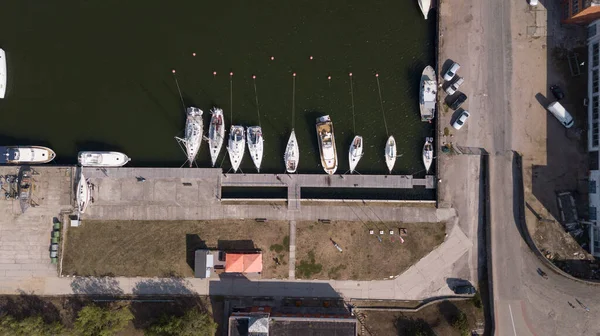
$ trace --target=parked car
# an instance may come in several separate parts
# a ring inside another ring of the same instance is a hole
[[[558,102],[553,102],[548,105],[547,110],[558,119],[561,124],[566,128],[570,128],[574,125],[574,120],[570,113]]]
[[[460,64],[454,62],[446,72],[443,77],[445,81],[449,81],[453,79],[460,67]]]
[[[564,98],[564,93],[561,88],[557,85],[553,85],[549,87],[551,92],[557,100],[560,100]]]
[[[456,110],[467,100],[467,96],[463,93],[460,93],[455,99],[449,106],[451,109]]]
[[[464,79],[460,77],[456,76],[458,78],[456,81],[446,88],[446,93],[449,95],[453,95],[457,90],[458,92],[459,87],[464,83]]]
[[[532,6],[537,6],[538,4],[538,0],[529,0],[529,5]]]
[[[459,285],[454,287],[453,290],[455,294],[464,295],[472,295],[476,293],[476,289],[471,285],[470,284],[468,285]]]
[[[466,122],[468,119],[470,115],[468,111],[467,110],[463,110],[459,115],[452,125],[456,130],[460,130]]]

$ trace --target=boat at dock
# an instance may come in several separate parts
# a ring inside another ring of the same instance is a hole
[[[4,50],[0,48],[0,99],[2,99],[5,97],[7,82],[7,70],[6,55]]]
[[[284,155],[284,160],[287,173],[295,173],[297,169],[299,161],[299,148],[297,140],[295,135],[295,131],[292,129],[290,136],[288,140]]]
[[[418,3],[421,10],[423,14],[425,19],[427,20],[429,11],[430,11],[431,5],[431,0],[418,0]]]
[[[77,186],[77,209],[80,214],[84,214],[90,202],[91,198],[91,193],[90,186],[88,182],[85,178],[83,174],[83,169],[80,169],[80,173],[79,180]]]
[[[18,183],[18,188],[19,202],[23,214],[29,208],[31,204],[32,184],[32,169],[28,166],[21,166],[19,170],[18,178],[19,185]]]
[[[247,128],[247,140],[249,152],[255,166],[259,173],[263,156],[263,146],[264,142],[262,134],[262,130],[260,126],[251,126]]]
[[[0,153],[2,153],[2,157],[0,157],[0,163],[9,164],[40,164],[47,163],[53,160],[56,156],[55,152],[49,148],[40,146],[7,146],[5,147],[0,147]]]
[[[325,115],[316,119],[316,128],[319,145],[321,163],[326,173],[330,175],[334,174],[336,172],[338,164],[333,125],[329,115]]]
[[[424,166],[425,166],[426,174],[428,173],[433,161],[433,144],[432,146],[433,138],[432,138],[427,137],[425,143],[424,142],[423,152],[422,154]]]
[[[420,87],[419,102],[421,118],[421,121],[430,122],[435,116],[435,111],[437,92],[437,82],[434,69],[430,66],[426,66],[422,73],[420,81]]]
[[[390,173],[391,174],[396,161],[397,155],[397,149],[395,140],[393,136],[390,136],[387,141],[386,143],[385,150],[385,158],[386,164]]]
[[[350,146],[349,153],[349,157],[350,173],[354,172],[357,165],[363,155],[363,140],[362,136],[355,136]]]
[[[209,127],[209,134],[208,138],[209,148],[212,164],[213,168],[215,166],[217,159],[222,147],[224,139],[225,133],[225,128],[223,116],[223,110],[219,108],[212,108],[211,111],[211,119]]]
[[[203,122],[202,118],[203,112],[201,109],[194,107],[189,107],[185,110],[187,115],[184,138],[174,137],[183,145],[185,149],[190,168],[191,167],[199,151],[202,139],[203,129]]]
[[[231,164],[234,171],[236,173],[244,156],[245,146],[244,127],[237,125],[232,125],[230,129],[229,139],[227,148]]]
[[[119,167],[123,166],[128,163],[131,159],[127,155],[123,153],[110,151],[82,151],[78,153],[78,161],[81,166],[88,167]]]

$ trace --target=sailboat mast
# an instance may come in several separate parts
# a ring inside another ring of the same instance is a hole
[[[356,136],[355,112],[354,100],[353,91],[353,76],[352,72],[349,73],[350,81],[350,88],[351,102],[353,121],[353,131]]]
[[[232,82],[233,72],[230,72],[229,83],[230,81],[230,112],[231,118],[230,116],[231,124],[232,125],[234,125],[233,120],[233,110],[232,97],[233,93]]]
[[[293,90],[292,109],[292,129],[296,128],[295,127],[295,96],[296,78],[296,74],[294,71],[293,76]]]
[[[390,136],[389,133],[384,110],[383,106],[382,95],[380,86],[379,75],[377,72],[375,75],[377,83],[378,90],[380,103],[382,113],[387,136],[389,137]]]
[[[185,105],[180,88],[176,75],[176,70],[174,69],[172,69],[172,73],[175,81],[178,92],[182,106],[184,113],[185,111]]]
[[[254,75],[252,76],[253,80],[254,88],[256,104],[257,109],[258,123],[259,127],[261,127],[260,115],[259,106],[259,102],[258,98],[256,80],[256,76]]]

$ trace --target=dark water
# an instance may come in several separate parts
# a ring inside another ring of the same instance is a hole
[[[185,118],[171,69],[175,68],[185,103],[203,108],[207,124],[211,105],[219,105],[225,110],[228,130],[232,108],[234,123],[249,126],[259,123],[252,77],[255,73],[265,145],[263,172],[279,172],[284,170],[282,155],[292,124],[292,72],[297,72],[295,127],[301,150],[299,172],[321,172],[314,124],[317,116],[330,113],[334,124],[341,174],[348,169],[347,152],[353,133],[349,72],[353,72],[354,102],[356,114],[356,132],[365,138],[365,154],[357,168],[361,173],[381,173],[386,171],[383,155],[386,136],[374,73],[378,72],[389,131],[399,144],[395,173],[422,175],[421,151],[424,137],[433,135],[433,126],[420,122],[418,108],[418,83],[423,66],[434,63],[434,20],[423,21],[416,0],[362,1],[102,1],[4,1],[0,3],[0,46],[7,51],[9,78],[6,99],[0,101],[0,139],[4,145],[36,143],[49,146],[56,151],[59,163],[74,163],[78,150],[107,149],[123,151],[133,158],[132,165],[180,166],[186,158],[173,137],[182,134]],[[197,162],[200,167],[210,167],[208,149],[204,142]],[[247,152],[241,167],[246,173],[255,171]],[[231,107],[229,71],[234,71]],[[226,158],[222,164],[226,170],[230,165]],[[220,157],[227,155],[224,147]]]

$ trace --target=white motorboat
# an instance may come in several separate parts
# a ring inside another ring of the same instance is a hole
[[[426,138],[426,140],[423,149],[423,155],[422,153],[423,159],[423,161],[425,168],[427,174],[432,164],[433,158],[433,145],[432,147],[433,138]]]
[[[212,162],[212,166],[214,167],[223,144],[225,133],[225,128],[223,116],[223,110],[219,108],[212,108],[211,111],[211,119],[209,129],[209,134],[208,139],[210,154]]]
[[[434,69],[429,65],[423,70],[420,82],[420,87],[419,102],[421,118],[421,121],[430,122],[435,116],[435,111],[437,91],[437,82]]]
[[[251,126],[247,128],[247,142],[250,155],[256,167],[259,173],[263,156],[263,144],[264,142],[262,134],[262,130],[260,126]]]
[[[244,154],[245,148],[245,143],[244,130],[243,126],[236,125],[232,125],[230,129],[229,139],[227,148],[231,164],[235,173],[238,170]]]
[[[425,18],[427,21],[428,13],[430,10],[431,4],[431,0],[418,0],[418,3],[421,10]]]
[[[13,164],[40,164],[47,163],[53,160],[56,155],[54,151],[47,147],[35,146],[7,146],[5,147],[0,147],[3,156],[0,160],[0,163]]]
[[[397,149],[395,140],[393,136],[390,136],[387,141],[386,143],[385,150],[385,161],[390,173],[391,174],[396,161],[397,153]]]
[[[284,160],[287,173],[295,173],[297,169],[299,161],[299,148],[297,140],[295,135],[295,131],[292,129],[285,151],[284,156]]]
[[[85,178],[83,174],[83,169],[79,169],[81,170],[79,179],[77,187],[77,207],[80,214],[84,214],[90,202],[91,198],[91,192],[90,187],[88,182]]]
[[[199,151],[202,139],[203,129],[203,122],[202,118],[203,112],[201,109],[194,107],[187,107],[186,112],[187,116],[186,120],[185,133],[184,138],[175,137],[184,146],[189,164],[191,168]]]
[[[126,154],[118,152],[106,151],[81,151],[78,155],[78,161],[81,166],[88,167],[119,167],[123,166],[131,160]]]
[[[337,155],[335,142],[333,125],[329,115],[327,115],[317,118],[316,124],[316,128],[319,144],[321,163],[326,173],[330,175],[334,174],[337,169],[338,164],[337,161]]]
[[[362,157],[363,155],[363,140],[362,136],[355,136],[350,146],[349,153],[349,157],[350,173],[353,173],[358,163]]]
[[[7,82],[7,68],[5,51],[2,49],[0,49],[0,99],[1,99],[5,97]]]

